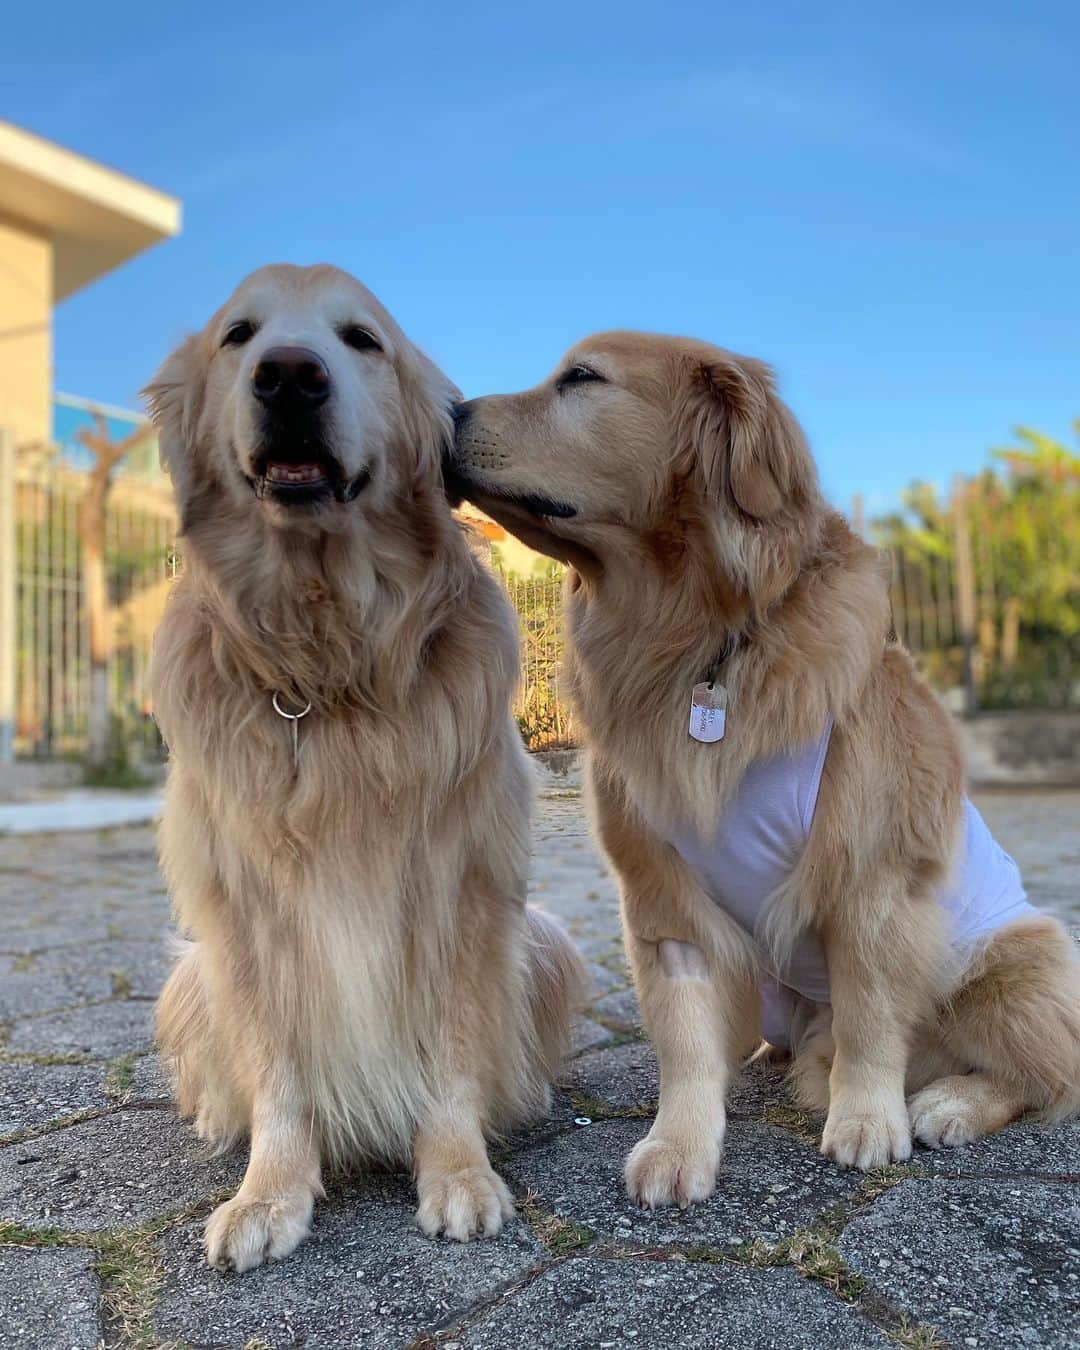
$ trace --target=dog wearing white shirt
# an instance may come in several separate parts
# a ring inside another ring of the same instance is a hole
[[[696,1201],[713,1191],[725,1132],[725,1096],[732,1072],[763,1035],[791,1049],[794,1091],[803,1105],[826,1113],[821,1150],[840,1164],[867,1170],[909,1157],[913,1136],[933,1147],[964,1144],[1030,1110],[1057,1119],[1080,1110],[1080,963],[1062,924],[1028,905],[1017,870],[965,798],[959,748],[949,719],[891,634],[887,579],[881,560],[822,499],[806,440],[764,365],[694,340],[621,332],[592,337],[574,347],[545,382],[521,394],[481,398],[459,407],[447,482],[528,544],[568,564],[569,684],[588,743],[593,821],[620,883],[625,938],[645,1024],[658,1056],[662,1089],[656,1121],[625,1167],[630,1195],[645,1206]]]

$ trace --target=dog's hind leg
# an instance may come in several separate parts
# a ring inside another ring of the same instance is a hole
[[[978,954],[963,983],[938,1018],[934,1029],[942,1050],[963,1071],[939,1078],[915,1093],[908,1105],[914,1136],[932,1147],[959,1145],[995,1131],[1028,1110],[1048,1119],[1061,1119],[1080,1112],[1080,967],[1073,943],[1061,925],[1048,915],[1013,923],[992,936]]]
[[[1023,1096],[1008,1084],[987,1074],[975,1072],[939,1078],[913,1096],[908,1103],[909,1116],[914,1137],[931,1148],[963,1145],[998,1130],[1022,1113],[1025,1106]]]
[[[179,1113],[194,1120],[198,1136],[218,1150],[226,1149],[247,1131],[249,1113],[231,1080],[212,1027],[199,943],[187,941],[178,943],[177,958],[159,998],[155,1012],[156,1034]]]

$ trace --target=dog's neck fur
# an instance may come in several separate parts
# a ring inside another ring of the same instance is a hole
[[[252,697],[269,697],[274,691],[324,714],[355,709],[395,712],[418,678],[428,643],[450,616],[463,587],[461,566],[474,565],[459,530],[429,484],[415,485],[409,501],[349,523],[340,532],[274,528],[255,507],[234,511],[226,529],[218,517],[212,529],[191,518],[184,538],[185,576],[182,586],[196,606],[213,666]]]
[[[773,551],[768,587],[754,591],[729,573],[717,548],[686,548],[676,569],[650,545],[631,557],[625,547],[592,578],[570,580],[568,600],[571,640],[570,681],[573,698],[599,760],[622,777],[634,796],[648,792],[650,811],[658,817],[698,819],[706,829],[733,794],[749,763],[820,736],[830,716],[838,720],[855,704],[880,662],[889,626],[888,590],[876,553],[855,536],[836,512],[824,511],[817,529],[788,553]],[[690,699],[694,685],[715,675],[728,690],[728,732],[720,745],[697,745],[687,733]],[[839,631],[848,636],[843,646],[829,639]]]

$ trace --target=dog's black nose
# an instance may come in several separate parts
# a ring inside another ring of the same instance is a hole
[[[269,349],[257,363],[252,373],[253,392],[260,401],[269,406],[279,406],[283,404],[316,405],[326,400],[331,390],[330,372],[322,359],[313,351],[300,347],[281,346]]]

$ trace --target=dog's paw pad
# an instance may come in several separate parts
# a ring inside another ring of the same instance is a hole
[[[509,1190],[499,1176],[489,1167],[471,1167],[448,1173],[428,1172],[418,1179],[419,1205],[416,1216],[417,1225],[427,1237],[437,1237],[440,1233],[453,1240],[465,1242],[475,1237],[495,1237],[501,1230],[504,1222],[514,1215],[514,1205]]]
[[[238,1196],[221,1205],[212,1213],[206,1224],[204,1239],[209,1264],[219,1270],[241,1273],[271,1260],[277,1260],[289,1255],[310,1232],[312,1201],[310,1197],[268,1201],[250,1200]]]
[[[706,1199],[714,1191],[720,1156],[719,1146],[714,1144],[692,1145],[658,1136],[649,1135],[638,1143],[628,1156],[625,1167],[626,1186],[630,1199],[643,1208],[652,1209],[673,1204],[685,1209],[689,1204]]]

